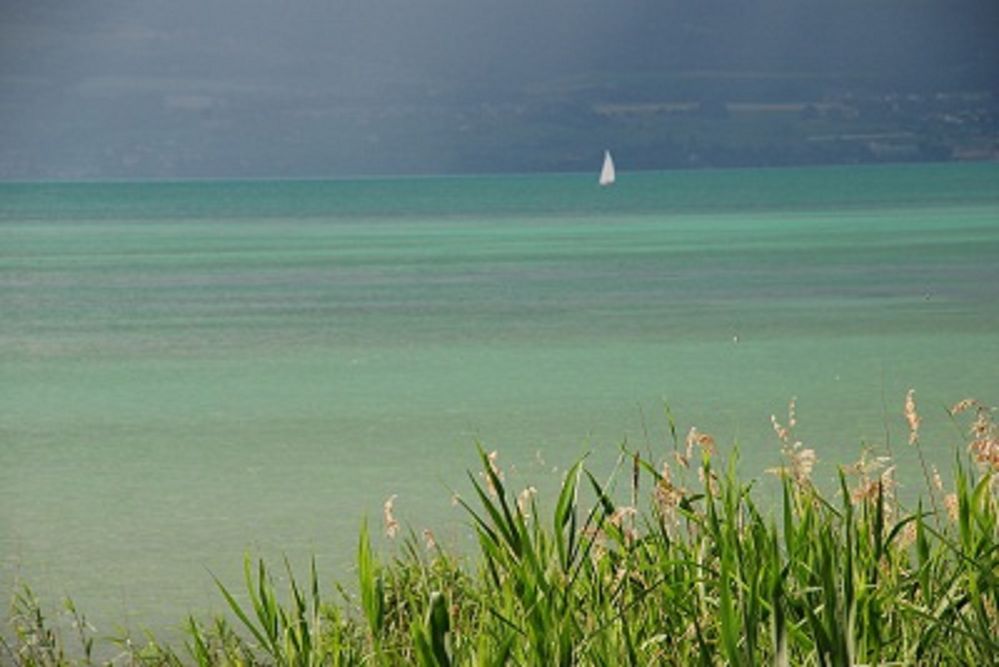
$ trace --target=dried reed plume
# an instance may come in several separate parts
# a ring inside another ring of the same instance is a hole
[[[609,523],[619,529],[627,542],[632,542],[636,535],[634,523],[638,515],[638,510],[632,506],[619,506],[614,511],[607,519]]]
[[[537,494],[537,489],[533,486],[528,486],[520,492],[517,497],[517,505],[519,513],[527,517],[530,515],[530,508],[532,500]]]
[[[976,399],[970,398],[965,398],[952,406],[948,411],[951,416],[955,416],[964,412],[973,407],[981,406],[980,404]]]
[[[815,450],[810,448],[805,448],[800,440],[784,450],[789,462],[789,467],[790,473],[795,481],[800,485],[804,485],[810,482],[811,474],[817,460],[817,456]]]
[[[428,527],[422,531],[422,535],[424,539],[425,545],[427,551],[433,551],[439,549],[438,544],[433,533]]]
[[[975,419],[970,428],[971,441],[969,444],[968,449],[979,465],[988,470],[999,473],[999,429],[992,418],[992,411],[983,405],[978,404]]]
[[[796,397],[792,397],[789,402],[788,409],[788,416],[787,427],[782,426],[775,415],[771,414],[771,423],[774,430],[780,440],[786,444],[790,444],[791,434],[792,429],[797,425],[796,408]]]
[[[782,444],[782,453],[787,461],[785,465],[766,471],[781,476],[787,476],[794,480],[800,487],[810,484],[811,474],[818,459],[814,449],[804,447],[801,441],[792,441],[792,429],[797,425],[796,406],[796,397],[789,400],[787,427],[783,426],[775,415],[771,414],[771,423],[775,433]]]
[[[503,481],[504,477],[502,470],[498,466],[497,462],[498,458],[498,451],[495,450],[488,453],[487,458],[490,469],[498,480]],[[498,497],[498,491],[491,476],[484,473],[480,473],[480,476],[484,477],[490,494],[494,497]]]
[[[886,509],[889,499],[894,498],[894,490],[896,485],[894,477],[895,466],[890,464],[892,458],[885,456],[869,458],[869,452],[865,450],[858,461],[845,469],[847,473],[858,477],[858,482],[850,491],[851,501],[855,504],[866,501],[877,500],[879,494]]]
[[[944,487],[942,478],[935,464],[932,468],[932,476],[933,488],[939,493],[944,493]]]
[[[927,486],[927,490],[932,490],[933,484],[925,458],[919,445],[919,430],[921,419],[916,408],[915,397],[915,390],[911,387],[906,394],[903,414],[908,424],[909,432],[909,444],[916,447],[919,460]],[[932,493],[929,497],[935,513],[939,513],[939,509],[937,505],[936,497]]]
[[[700,448],[703,454],[710,456],[714,454],[716,446],[715,439],[709,434],[700,431],[695,427],[691,427],[685,440],[686,448],[684,455],[678,458],[684,466],[688,466],[690,461],[693,457],[694,447],[696,446]]]
[[[664,461],[661,475],[657,481],[653,494],[654,507],[667,529],[674,528],[679,524],[677,509],[687,493],[683,489],[673,484],[671,477],[671,472],[668,462]]]
[[[959,501],[956,493],[950,493],[945,495],[943,501],[949,518],[951,522],[957,522],[959,514]]]
[[[919,436],[918,432],[921,421],[917,411],[914,396],[915,390],[910,388],[906,395],[904,409],[904,415],[907,421],[909,428],[909,444],[914,445],[918,442]]]
[[[399,524],[393,515],[394,503],[398,495],[393,493],[385,502],[383,506],[383,517],[384,531],[387,538],[394,539],[400,528]]]
[[[771,424],[779,440],[785,443],[788,443],[790,439],[790,433],[789,429],[782,426],[778,421],[775,415],[771,414]]]

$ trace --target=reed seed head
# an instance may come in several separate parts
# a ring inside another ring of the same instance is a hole
[[[428,528],[427,528],[422,531],[422,535],[424,539],[425,545],[427,551],[433,551],[438,549],[438,545],[433,532]]]
[[[711,435],[701,432],[695,427],[691,427],[686,439],[686,456],[689,461],[692,456],[695,445],[708,455],[713,455],[715,451],[716,445],[715,439]]]
[[[663,462],[663,469],[662,474],[656,485],[653,494],[653,499],[655,508],[663,520],[674,526],[679,523],[676,509],[685,496],[685,491],[672,483],[670,468],[668,462]]]
[[[886,512],[890,509],[889,500],[894,498],[894,491],[896,484],[894,477],[895,466],[891,465],[892,459],[886,456],[870,456],[870,450],[865,449],[857,462],[845,468],[844,472],[859,478],[857,483],[850,491],[851,501],[856,504],[868,501],[876,501],[880,492],[883,506]]]
[[[959,514],[959,501],[956,493],[949,493],[944,496],[943,502],[949,518],[951,522],[957,522]]]
[[[915,389],[909,389],[906,395],[904,410],[904,415],[907,421],[909,429],[909,445],[915,445],[918,441],[919,436],[918,432],[921,421],[917,411],[914,397]]]
[[[498,451],[495,450],[488,453],[487,458],[490,469],[497,479],[502,482],[505,479],[502,471],[497,464],[498,456]],[[498,492],[491,476],[484,473],[479,473],[485,480],[489,493],[494,497],[498,497]]]
[[[771,415],[771,424],[778,438],[784,443],[788,443],[790,439],[790,431],[779,423],[775,415]]]
[[[932,466],[932,478],[933,486],[938,492],[942,493],[944,490],[943,482],[939,471],[936,466]]]
[[[970,431],[971,440],[968,449],[978,464],[983,468],[999,472],[999,429],[992,418],[991,410],[979,404],[977,410],[975,419],[971,426]]]
[[[632,506],[620,506],[612,513],[608,520],[612,525],[619,527],[621,526],[625,519],[633,517],[637,515],[637,509]]]
[[[520,513],[526,517],[530,515],[530,507],[532,499],[537,495],[537,489],[532,486],[528,486],[518,494],[517,501],[517,506]]]
[[[385,502],[383,506],[383,520],[385,535],[391,539],[395,538],[399,530],[399,524],[393,515],[394,503],[398,495],[393,493]]]
[[[795,480],[799,485],[803,485],[809,482],[814,466],[817,461],[817,456],[815,450],[810,448],[804,448],[800,441],[795,443],[788,451],[788,456],[790,463],[791,474]]]
[[[979,405],[978,400],[971,398],[965,398],[952,406],[948,411],[951,416],[960,414],[975,406]]]
[[[899,535],[898,547],[903,550],[908,548],[916,542],[918,531],[916,523],[913,521],[908,521]]]
[[[718,475],[712,471],[705,472],[705,466],[698,467],[698,479],[704,488],[706,493],[714,497],[717,497],[719,493],[718,482]]]
[[[774,474],[780,477],[790,477],[800,488],[811,484],[811,475],[818,458],[814,449],[805,447],[801,441],[797,441],[792,444],[786,444],[782,446],[782,453],[786,460],[786,464],[776,468],[767,469],[766,472]]]

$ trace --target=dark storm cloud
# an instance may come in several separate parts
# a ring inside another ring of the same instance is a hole
[[[293,2],[211,0],[58,2],[6,0],[0,12],[0,167],[2,174],[73,173],[70,163],[85,173],[87,161],[122,160],[122,171],[144,163],[150,173],[183,173],[200,159],[217,171],[243,173],[247,161],[271,160],[273,168],[295,171],[296,146],[314,144],[306,135],[318,131],[309,118],[328,120],[329,142],[344,146],[342,168],[348,170],[351,149],[362,155],[357,128],[337,134],[337,121],[349,113],[359,127],[392,113],[413,115],[399,106],[451,102],[495,104],[530,93],[573,90],[573,86],[612,91],[641,74],[694,74],[877,76],[900,88],[958,80],[978,85],[995,78],[998,46],[992,34],[999,14],[992,0],[512,0],[489,2],[478,0],[304,0]],[[433,147],[417,143],[406,149],[415,154]],[[371,132],[366,141],[381,142],[382,132]]]

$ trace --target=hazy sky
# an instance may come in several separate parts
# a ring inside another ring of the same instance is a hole
[[[375,120],[407,104],[495,103],[548,89],[572,90],[572,86],[609,87],[643,74],[725,72],[749,75],[812,74],[830,77],[877,76],[898,87],[994,85],[999,59],[999,3],[994,0],[320,0],[63,0],[2,0],[0,20],[0,177],[147,173],[183,175],[212,142],[211,171],[267,171],[265,164],[247,166],[246,161],[276,159],[272,171],[295,170],[295,151],[324,127],[336,134],[337,113],[368,114]],[[336,168],[350,170],[346,157]]]

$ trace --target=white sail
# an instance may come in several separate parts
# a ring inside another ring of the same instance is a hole
[[[598,183],[602,186],[607,186],[613,184],[615,181],[615,167],[610,152],[605,150],[604,160]]]

